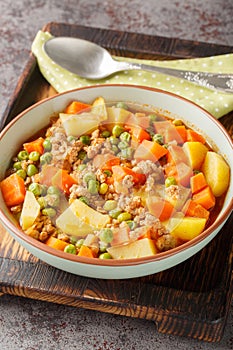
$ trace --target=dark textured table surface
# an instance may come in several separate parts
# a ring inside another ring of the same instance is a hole
[[[0,0],[1,7],[0,16],[0,115],[2,115],[13,92],[27,61],[31,44],[38,30],[42,28],[47,22],[59,22],[134,32],[227,45],[233,46],[233,0],[178,0],[174,1],[166,0],[133,0],[129,1],[121,0],[69,0],[65,1],[51,0],[13,0]],[[189,339],[159,334],[152,322],[129,318],[43,302],[13,296],[3,295],[0,299],[0,346],[2,350],[75,349],[117,350],[150,349],[170,350],[176,348],[177,350],[196,349],[208,350],[212,349],[225,350],[233,349],[233,338],[232,329],[233,313],[231,309],[222,341],[215,345]]]

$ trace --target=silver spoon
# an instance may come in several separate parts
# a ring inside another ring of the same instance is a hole
[[[127,70],[143,70],[156,72],[185,79],[201,86],[220,91],[233,93],[233,74],[216,74],[201,72],[195,72],[161,67],[157,67],[143,64],[123,62],[112,58],[109,52],[97,44],[82,39],[66,37],[56,37],[46,41],[43,47],[46,54],[55,62],[62,67],[73,73],[77,74],[81,77],[94,80],[104,78],[116,72]]]

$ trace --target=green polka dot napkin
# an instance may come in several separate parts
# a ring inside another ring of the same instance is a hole
[[[219,118],[233,110],[233,94],[219,92],[211,90],[205,87],[201,87],[185,80],[154,72],[140,71],[135,70],[119,72],[107,78],[93,81],[82,78],[62,68],[50,59],[43,50],[43,46],[44,42],[52,37],[50,33],[39,31],[36,36],[32,44],[32,51],[36,58],[41,72],[47,81],[54,87],[56,91],[61,92],[81,87],[100,84],[124,83],[141,85],[159,88],[182,96],[196,103],[208,111],[217,118]],[[163,67],[175,68],[193,71],[197,71],[233,74],[233,54],[228,54],[202,58],[186,59],[163,61],[142,60],[122,57],[117,57],[118,60],[156,65]]]

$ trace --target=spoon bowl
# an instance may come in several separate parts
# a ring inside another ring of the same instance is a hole
[[[69,71],[78,75],[83,78],[94,80],[97,80],[105,78],[117,72],[128,70],[146,70],[173,76],[183,79],[185,79],[200,86],[203,86],[215,90],[226,92],[233,93],[233,74],[217,74],[193,71],[188,71],[182,70],[136,63],[125,62],[114,59],[106,49],[92,42],[78,38],[66,37],[54,37],[45,42],[43,47],[46,54],[56,63]]]
[[[48,40],[44,45],[44,49],[47,55],[55,62],[64,68],[84,78],[93,79],[101,79],[106,77],[116,72],[121,71],[125,69],[129,69],[128,64],[123,62],[118,62],[112,58],[109,52],[100,46],[94,43],[84,40],[76,38],[58,37]]]

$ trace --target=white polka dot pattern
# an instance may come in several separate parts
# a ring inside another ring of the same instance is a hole
[[[164,75],[159,73],[154,73],[146,71],[124,71],[111,76],[106,79],[102,79],[94,82],[80,77],[64,69],[53,62],[45,53],[42,47],[44,42],[51,37],[51,33],[39,31],[32,45],[32,51],[36,58],[41,72],[48,82],[59,92],[63,92],[72,89],[87,86],[102,84],[115,83],[122,84],[129,83],[135,85],[141,85],[159,88],[182,96],[196,103],[218,118],[228,113],[233,110],[233,94],[217,92],[204,87],[198,86],[186,80]],[[185,69],[195,71],[201,70],[202,71],[217,73],[229,73],[233,74],[233,54],[228,54],[203,58],[185,59],[163,61],[141,60],[122,57],[115,57],[119,60],[125,60],[129,62],[142,63],[164,67]]]

